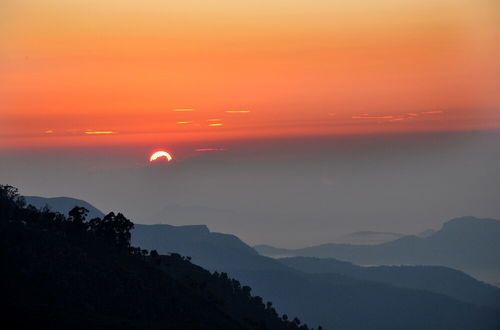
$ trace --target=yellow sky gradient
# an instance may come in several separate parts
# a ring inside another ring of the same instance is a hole
[[[500,16],[500,4],[494,0],[383,1],[304,1],[300,0],[276,1],[185,1],[5,0],[0,6],[0,145],[9,147],[133,143],[149,143],[253,137],[467,129],[497,129],[500,125]],[[91,132],[113,132],[109,134],[95,134]]]

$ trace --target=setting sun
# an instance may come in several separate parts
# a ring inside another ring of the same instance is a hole
[[[164,158],[169,162],[173,160],[173,158],[168,152],[164,151],[156,151],[158,152],[154,152],[150,157],[149,161],[152,162],[162,158]]]

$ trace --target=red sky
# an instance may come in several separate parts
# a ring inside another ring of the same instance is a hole
[[[0,17],[0,147],[6,148],[143,144],[147,145],[174,144],[189,141],[232,140],[242,138],[253,138],[391,132],[496,129],[500,128],[500,22],[498,1],[485,0],[391,1],[393,0],[336,2],[322,0],[228,1],[205,2],[195,1],[124,0],[120,1],[7,0],[1,3]]]

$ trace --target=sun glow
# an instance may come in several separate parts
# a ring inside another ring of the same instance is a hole
[[[173,160],[173,158],[168,152],[164,151],[156,151],[158,152],[154,152],[150,157],[150,162],[156,161],[157,160],[161,158],[164,158],[169,162]]]

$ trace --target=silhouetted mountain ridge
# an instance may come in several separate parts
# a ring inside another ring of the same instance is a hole
[[[89,203],[83,200],[67,197],[58,197],[50,198],[35,196],[24,196],[26,203],[34,206],[39,209],[48,206],[52,210],[63,214],[68,216],[68,212],[76,206],[85,207],[88,211],[88,217],[92,218],[99,217],[103,217],[104,213]]]
[[[333,273],[347,276],[359,279],[385,283],[401,287],[430,291],[446,295],[463,301],[472,302],[479,305],[488,306],[496,309],[500,309],[500,288],[478,281],[464,273],[450,268],[439,266],[381,266],[363,267],[355,265],[351,263],[334,259],[324,259],[308,257],[294,257],[290,258],[277,259],[286,265],[298,270],[308,273],[325,274]]]
[[[154,249],[164,254],[173,252],[192,257],[193,262],[200,265],[205,268],[214,271],[228,271],[237,269],[273,269],[284,267],[270,259],[261,257],[257,252],[234,235],[210,232],[206,226],[173,226],[161,224],[159,225],[143,225],[137,224],[132,232],[132,243],[137,246],[148,249]]]
[[[263,245],[253,247],[261,254],[275,257],[286,256],[304,256],[324,258],[334,258],[365,265],[401,264],[414,265],[442,265],[467,271],[476,270],[491,270],[495,271],[500,269],[500,222],[494,219],[481,219],[469,216],[453,219],[445,223],[442,228],[428,237],[406,236],[390,242],[373,245],[325,244],[298,249],[281,249]]]

